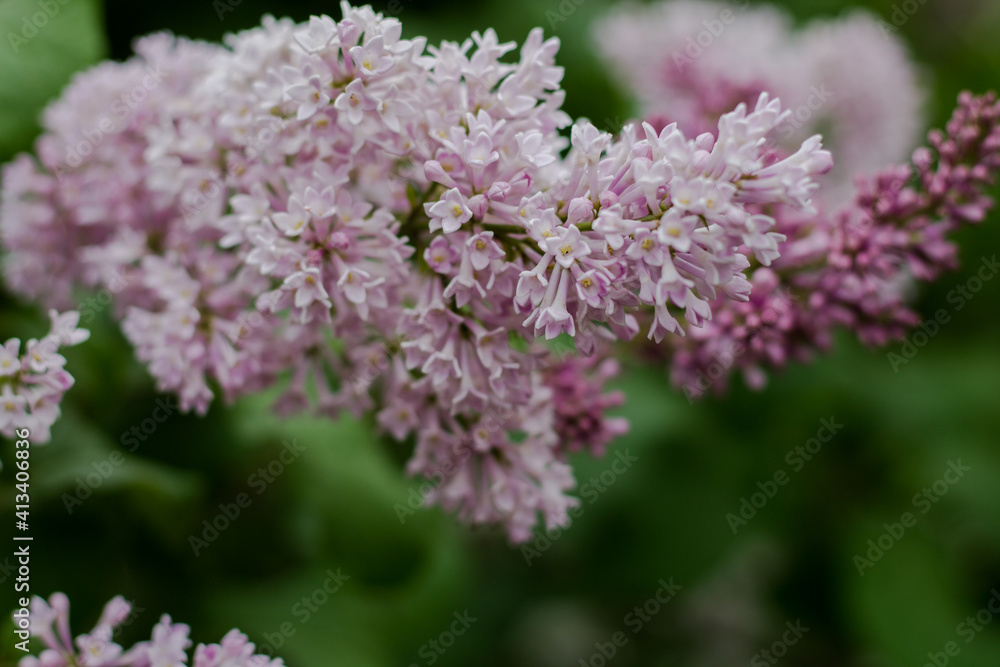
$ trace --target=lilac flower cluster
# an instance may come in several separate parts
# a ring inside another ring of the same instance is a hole
[[[562,448],[568,452],[586,450],[596,457],[604,456],[606,447],[618,437],[628,432],[628,421],[622,417],[605,417],[605,412],[624,403],[625,397],[621,391],[601,393],[605,383],[619,373],[619,363],[613,359],[592,356],[588,357],[569,357],[545,369],[545,382],[553,394],[556,421],[555,428]]]
[[[780,154],[766,145],[768,134],[789,118],[777,100],[763,92],[751,110],[742,104],[720,117],[715,131],[688,136],[675,126],[629,125],[618,139],[562,112],[561,68],[553,64],[559,42],[532,30],[513,63],[503,57],[515,48],[490,30],[462,42],[427,47],[425,38],[402,39],[399,21],[343,3],[343,20],[315,16],[304,25],[270,19],[216,47],[156,35],[139,42],[135,59],[82,73],[47,112],[37,160],[23,156],[6,169],[0,225],[8,248],[6,279],[19,293],[56,305],[75,289],[127,276],[116,302],[123,329],[162,390],[178,393],[183,408],[204,412],[217,392],[229,399],[283,382],[279,411],[375,412],[382,431],[415,444],[408,472],[429,475],[448,470],[431,500],[475,523],[501,523],[515,542],[528,538],[540,512],[550,526],[565,524],[574,480],[564,455],[579,448],[598,452],[626,426],[604,413],[618,401],[601,393],[615,366],[603,362],[609,342],[636,336],[643,321],[654,341],[709,323],[720,304],[749,299],[748,267],[775,263],[783,240],[771,208],[811,211],[811,198],[832,161],[816,136]],[[97,144],[89,140],[113,100],[154,75],[161,82]],[[594,362],[565,362],[543,341],[566,335]],[[369,361],[398,346],[401,352],[374,374]]]
[[[19,667],[162,667],[187,664],[190,644],[188,624],[174,623],[168,615],[164,615],[153,629],[151,639],[136,644],[127,650],[114,641],[115,630],[129,618],[132,605],[119,595],[107,603],[95,627],[89,632],[73,638],[70,631],[68,598],[63,593],[54,593],[47,601],[38,596],[32,597],[29,616],[30,636],[39,638],[46,648],[37,656],[27,656],[20,660]],[[234,629],[227,634],[219,644],[199,644],[194,650],[192,667],[283,667],[283,660],[255,653],[255,645],[248,641],[247,636]]]
[[[715,316],[688,336],[648,350],[652,356],[669,364],[672,380],[690,399],[725,388],[732,372],[741,370],[749,386],[760,388],[766,381],[766,369],[808,359],[814,351],[829,349],[835,328],[850,328],[868,345],[883,345],[900,337],[920,319],[906,304],[915,281],[928,281],[955,265],[956,248],[948,236],[961,225],[981,221],[992,202],[981,192],[997,169],[997,124],[994,98],[963,95],[945,133],[931,133],[930,146],[913,152],[913,165],[892,166],[914,148],[923,96],[902,42],[881,30],[875,18],[861,11],[837,20],[818,20],[796,31],[786,13],[773,7],[671,0],[646,7],[615,10],[596,25],[595,36],[611,67],[640,101],[640,113],[656,127],[670,121],[697,131],[711,125],[728,106],[766,91],[780,94],[794,111],[767,142],[781,156],[788,143],[827,127],[838,166],[821,179],[814,212],[795,210],[784,205],[765,207],[775,217],[774,231],[782,236],[774,263],[750,266],[751,293],[747,301],[718,300],[710,304]]]
[[[911,164],[890,167],[870,179],[859,178],[855,201],[832,214],[812,217],[778,211],[778,229],[788,237],[780,246],[781,256],[770,268],[757,268],[751,279],[755,290],[747,303],[717,302],[717,317],[676,345],[670,358],[673,380],[689,397],[701,395],[708,388],[723,390],[730,370],[742,370],[752,387],[764,383],[764,368],[782,366],[791,359],[804,360],[814,351],[828,349],[836,326],[853,330],[866,345],[883,345],[900,337],[920,319],[907,305],[908,288],[915,281],[930,281],[957,264],[957,248],[949,238],[957,228],[982,221],[993,202],[984,192],[1000,168],[1000,104],[993,93],[978,98],[963,92],[945,131],[930,132],[930,146],[916,149]]]
[[[685,132],[702,132],[714,127],[719,116],[740,102],[752,103],[763,90],[779,97],[792,113],[770,140],[786,149],[823,128],[824,141],[836,159],[836,166],[824,180],[816,198],[824,205],[840,205],[853,196],[853,179],[906,159],[921,137],[925,93],[918,87],[919,73],[901,38],[880,28],[878,17],[860,9],[832,19],[815,19],[798,28],[786,10],[770,5],[740,1],[666,0],[647,5],[621,5],[594,24],[593,36],[606,63],[639,104],[639,115],[657,126],[674,121]]]
[[[88,339],[89,331],[77,327],[80,315],[74,311],[60,313],[52,309],[49,314],[51,322],[49,333],[42,338],[28,340],[23,349],[19,338],[8,339],[0,349],[0,435],[13,438],[17,429],[29,429],[32,443],[41,444],[50,441],[50,428],[60,415],[60,404],[65,393],[74,383],[74,379],[65,369],[66,360],[59,352],[60,348],[75,345]]]

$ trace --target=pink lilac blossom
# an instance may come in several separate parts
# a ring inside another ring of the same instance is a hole
[[[546,369],[545,383],[552,390],[556,419],[555,429],[562,447],[568,453],[585,450],[597,457],[603,456],[608,445],[628,430],[628,421],[620,417],[606,417],[605,412],[624,403],[625,397],[621,391],[602,393],[604,384],[619,373],[619,365],[616,360],[593,357],[568,357]]]
[[[984,193],[1000,168],[1000,104],[993,93],[978,97],[963,92],[945,130],[930,132],[929,145],[913,152],[912,164],[889,167],[870,179],[859,178],[854,202],[833,214],[813,217],[779,211],[777,229],[788,237],[779,247],[782,256],[767,268],[757,268],[751,277],[754,289],[747,303],[716,302],[717,317],[683,341],[675,341],[669,357],[673,382],[691,399],[710,389],[723,390],[731,371],[742,370],[751,386],[763,385],[766,368],[779,368],[791,360],[806,360],[814,351],[828,349],[836,327],[852,329],[868,345],[884,345],[899,338],[920,319],[907,305],[907,291],[913,281],[929,281],[957,265],[957,247],[948,237],[960,227],[981,222],[994,202]]]
[[[657,126],[674,121],[683,131],[697,133],[713,128],[719,116],[740,102],[750,103],[764,90],[779,98],[792,113],[772,140],[786,148],[820,131],[837,164],[823,182],[817,197],[824,205],[839,204],[851,196],[853,179],[905,159],[920,139],[924,94],[919,84],[920,75],[900,38],[879,28],[877,17],[859,9],[838,18],[815,20],[798,29],[784,9],[744,1],[716,2],[672,0],[648,5],[625,5],[615,9],[595,24],[593,33],[604,60],[639,104],[638,115]]]
[[[821,182],[815,214],[774,207],[775,231],[783,235],[774,264],[750,267],[753,290],[747,302],[717,301],[712,321],[647,352],[670,365],[672,380],[691,400],[708,390],[723,391],[732,372],[739,370],[753,388],[766,383],[766,369],[808,359],[814,351],[828,349],[836,327],[852,328],[866,344],[882,345],[903,335],[919,318],[905,303],[915,281],[932,279],[955,264],[955,246],[946,238],[958,225],[981,220],[991,203],[980,191],[995,169],[992,98],[962,97],[946,137],[931,135],[932,148],[945,147],[937,163],[927,148],[913,154],[916,176],[908,166],[888,167],[913,147],[924,97],[917,84],[918,74],[900,40],[880,29],[876,19],[861,11],[794,30],[788,16],[771,6],[749,9],[747,3],[697,3],[680,0],[616,10],[596,25],[595,35],[609,64],[640,101],[640,113],[656,126],[669,122],[698,130],[710,126],[730,104],[755,97],[762,90],[780,94],[793,111],[789,121],[768,139],[779,156],[788,150],[784,145],[822,128],[838,164]]]
[[[831,158],[816,135],[780,154],[766,144],[768,135],[789,117],[767,92],[719,117],[715,133],[685,134],[676,126],[628,125],[618,139],[562,112],[561,68],[554,64],[559,42],[532,30],[516,58],[503,58],[516,48],[488,30],[460,43],[402,39],[400,22],[344,3],[342,20],[314,16],[306,25],[266,18],[261,27],[230,36],[224,49],[157,35],[138,43],[136,59],[82,74],[48,113],[37,161],[23,156],[7,169],[0,223],[10,255],[4,270],[15,291],[52,304],[73,292],[124,275],[128,286],[116,298],[123,329],[162,390],[178,393],[183,408],[203,412],[218,393],[228,400],[281,382],[280,412],[375,413],[380,430],[415,447],[407,472],[442,479],[429,500],[472,522],[502,524],[514,541],[528,539],[540,513],[550,527],[567,522],[574,479],[564,454],[581,448],[599,453],[624,425],[603,413],[617,401],[600,390],[613,374],[608,344],[637,335],[644,320],[648,337],[658,342],[710,321],[719,303],[748,300],[747,267],[775,263],[783,237],[768,206],[810,211],[817,177],[831,168]],[[152,74],[164,75],[122,125],[66,170],[59,160],[121,97]],[[574,368],[554,356],[543,341],[572,335],[577,350],[597,360]],[[397,345],[399,352],[376,373],[371,361]],[[80,115],[67,105],[95,93]],[[34,267],[62,267],[44,276]]]
[[[65,393],[74,383],[74,379],[65,369],[66,360],[59,352],[60,348],[75,345],[89,339],[89,331],[78,328],[79,313],[72,311],[62,313],[50,310],[50,332],[41,339],[30,339],[24,345],[19,338],[8,339],[0,349],[0,435],[13,439],[17,430],[28,429],[32,444],[45,444],[51,439],[50,428],[61,414],[60,404]]]
[[[192,643],[189,638],[189,625],[172,622],[170,616],[164,615],[153,629],[151,638],[126,649],[114,641],[116,628],[125,622],[131,614],[131,604],[121,596],[117,596],[107,603],[95,627],[90,632],[72,638],[69,622],[69,601],[65,594],[56,592],[47,601],[37,595],[32,598],[28,617],[30,636],[40,639],[45,648],[36,656],[26,656],[19,661],[19,667],[162,667],[187,664]],[[283,660],[255,653],[255,646],[245,635],[234,629],[227,634],[219,644],[199,644],[194,651],[191,667],[283,667]]]

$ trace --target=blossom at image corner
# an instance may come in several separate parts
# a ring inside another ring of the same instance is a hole
[[[187,664],[192,643],[189,638],[190,628],[187,624],[173,622],[165,613],[152,631],[151,639],[139,642],[127,650],[115,641],[116,629],[130,619],[132,605],[120,595],[113,598],[106,604],[96,626],[89,632],[73,637],[70,630],[69,615],[70,602],[65,594],[56,592],[47,600],[39,596],[32,596],[28,617],[30,636],[39,639],[45,647],[38,655],[27,655],[18,662],[19,667],[152,667]],[[243,633],[233,629],[217,644],[199,644],[194,650],[191,667],[284,667],[283,659],[255,653],[256,646]]]

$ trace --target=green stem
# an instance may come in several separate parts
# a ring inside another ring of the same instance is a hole
[[[487,223],[483,222],[482,226],[485,230],[505,234],[515,233],[526,234],[528,233],[526,229],[518,225],[499,223]]]
[[[408,237],[412,237],[415,231],[420,231],[415,228],[418,222],[421,222],[420,217],[425,215],[424,204],[428,202],[434,197],[439,195],[444,190],[442,185],[435,183],[428,187],[419,200],[414,206],[409,215],[403,222],[400,230],[402,234]]]

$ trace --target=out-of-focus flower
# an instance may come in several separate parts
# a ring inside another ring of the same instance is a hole
[[[41,640],[45,648],[36,656],[26,656],[19,661],[19,667],[168,667],[185,664],[188,660],[187,650],[193,645],[189,638],[189,626],[173,622],[167,614],[163,616],[153,630],[151,640],[138,643],[126,650],[113,640],[115,629],[129,618],[132,606],[121,596],[117,596],[108,602],[94,629],[73,639],[70,631],[69,618],[69,599],[62,593],[54,593],[48,601],[38,596],[32,598],[28,619],[30,635]],[[283,667],[284,663],[281,659],[255,653],[255,646],[245,635],[234,629],[227,634],[219,644],[199,645],[195,648],[192,667]]]
[[[690,398],[724,388],[731,372],[741,369],[752,386],[762,386],[768,368],[782,367],[791,360],[806,360],[814,351],[828,349],[837,326],[852,330],[868,345],[884,345],[899,338],[920,319],[907,305],[907,288],[915,281],[930,281],[957,265],[957,248],[950,237],[960,227],[981,222],[994,202],[984,193],[1000,168],[1000,104],[993,93],[978,98],[964,92],[945,130],[929,133],[930,146],[915,150],[911,164],[888,167],[871,179],[859,181],[853,202],[832,214],[811,216],[779,211],[777,229],[788,237],[779,247],[781,257],[769,268],[758,268],[751,277],[753,288],[749,302],[716,302],[717,317],[683,341],[674,341],[674,351],[668,354],[673,380]]]
[[[900,38],[879,28],[877,17],[860,10],[835,19],[816,19],[801,28],[794,28],[791,17],[776,7],[742,2],[705,2],[690,0],[669,0],[646,6],[628,5],[615,9],[595,25],[594,34],[604,59],[640,104],[639,116],[659,125],[675,122],[686,132],[697,133],[712,129],[720,116],[739,102],[752,102],[763,90],[779,97],[791,114],[771,139],[786,148],[820,132],[837,163],[823,182],[818,197],[825,205],[838,204],[851,195],[854,177],[871,174],[906,157],[918,142],[923,120],[924,93],[918,84],[919,73]]]
[[[12,439],[20,429],[27,429],[33,444],[46,444],[51,438],[50,428],[60,416],[60,404],[65,393],[74,384],[74,379],[65,369],[66,359],[58,352],[61,348],[75,345],[88,339],[89,331],[78,328],[80,316],[76,311],[61,312],[50,310],[50,332],[42,339],[30,339],[24,346],[18,338],[9,339],[0,349],[0,434]]]

